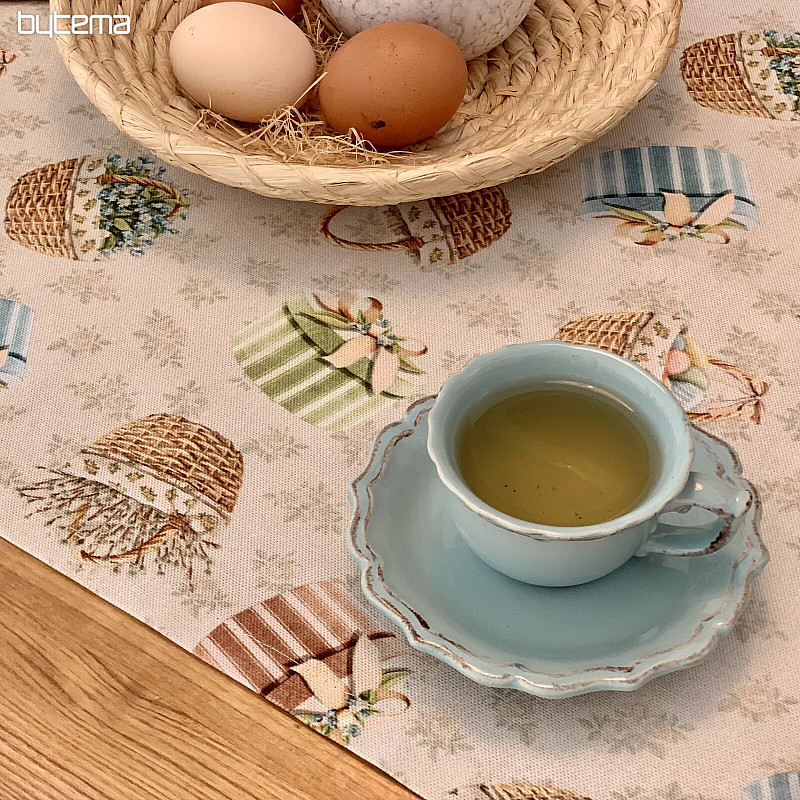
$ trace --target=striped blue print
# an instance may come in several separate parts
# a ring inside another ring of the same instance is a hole
[[[777,774],[748,786],[744,793],[744,800],[800,800],[800,772]]]
[[[8,351],[8,356],[0,370],[0,383],[7,387],[18,386],[23,380],[27,367],[27,354],[29,345],[34,314],[33,309],[26,305],[6,298],[0,298],[0,349]]]
[[[749,229],[756,227],[759,221],[744,164],[738,156],[716,150],[677,146],[654,146],[605,152],[586,158],[581,167],[583,198],[580,211],[583,218],[610,213],[606,204],[616,205],[656,214],[664,209],[662,192],[680,192],[686,195],[693,213],[699,213],[721,194],[732,191],[736,199],[735,207],[731,217]]]

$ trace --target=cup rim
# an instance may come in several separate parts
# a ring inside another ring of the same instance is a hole
[[[507,345],[471,359],[463,368],[445,381],[429,413],[428,426],[427,450],[441,481],[454,497],[474,513],[503,530],[532,538],[566,541],[604,538],[638,525],[654,517],[683,490],[688,480],[694,453],[690,422],[672,393],[663,383],[633,361],[596,346],[575,344],[558,340],[543,340],[532,342]],[[456,467],[447,456],[446,443],[443,437],[441,419],[451,398],[457,396],[459,384],[468,379],[486,365],[512,350],[544,351],[556,349],[585,351],[601,361],[607,360],[637,375],[637,379],[648,382],[664,401],[680,415],[686,453],[683,466],[664,478],[643,503],[622,516],[594,525],[569,527],[554,526],[526,521],[507,514],[494,508],[479,498],[465,483]]]

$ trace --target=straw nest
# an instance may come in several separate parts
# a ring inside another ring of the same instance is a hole
[[[469,63],[469,84],[466,99],[452,121],[432,138],[401,153],[378,153],[353,137],[334,135],[319,117],[313,94],[301,113],[290,108],[259,126],[232,123],[196,106],[181,93],[170,68],[168,40],[180,21],[200,5],[200,0],[51,0],[52,11],[65,14],[130,14],[131,35],[63,35],[56,38],[65,63],[88,98],[124,132],[167,161],[219,181],[265,195],[294,200],[364,206],[402,203],[476,190],[546,169],[616,125],[653,87],[666,66],[678,34],[681,0],[537,0],[521,26],[499,47]],[[321,70],[342,37],[316,0],[305,0],[303,26],[315,45]]]

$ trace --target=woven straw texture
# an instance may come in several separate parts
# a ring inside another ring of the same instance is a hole
[[[534,785],[522,783],[482,785],[481,789],[485,796],[493,800],[589,800],[589,798],[558,787]]]
[[[629,357],[644,327],[649,323],[653,316],[651,312],[613,312],[609,313],[589,315],[568,323],[561,327],[554,338],[575,344],[593,345],[610,351],[619,356]]]
[[[233,510],[242,483],[243,471],[243,456],[229,440],[207,427],[178,416],[167,414],[154,414],[119,427],[100,437],[87,452],[117,456],[151,470],[161,478],[188,485],[229,512]]]
[[[687,48],[681,55],[680,68],[689,93],[698,104],[718,111],[753,117],[771,117],[769,113],[753,95],[746,81],[744,68],[741,64],[738,43],[738,34],[727,34],[698,42]]]
[[[79,166],[79,159],[73,158],[44,166],[26,173],[13,186],[8,196],[5,209],[4,225],[6,232],[11,239],[26,247],[48,255],[67,258],[75,258],[69,224],[69,217],[76,176]]]
[[[198,6],[200,0],[70,0],[52,0],[52,11],[67,14],[127,13],[132,16],[131,36],[100,34],[56,37],[66,65],[90,100],[123,131],[169,162],[228,184],[274,197],[348,205],[385,205],[477,190],[546,169],[616,125],[652,89],[666,65],[678,34],[681,0],[538,0],[526,20],[503,45],[470,63],[470,81],[465,102],[453,121],[417,153],[392,158],[388,164],[328,163],[288,163],[266,153],[250,154],[237,144],[235,134],[216,128],[212,134],[197,124],[201,112],[178,91],[169,63],[169,39],[179,22]]]
[[[491,187],[482,191],[437,198],[431,201],[433,209],[441,219],[442,226],[456,251],[459,259],[464,259],[487,247],[502,237],[511,226],[511,211],[506,197],[498,187]]]

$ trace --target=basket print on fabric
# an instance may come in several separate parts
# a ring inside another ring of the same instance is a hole
[[[346,745],[359,736],[381,726],[375,720],[406,711],[410,701],[396,687],[411,673],[408,669],[386,668],[384,663],[407,651],[394,634],[376,629],[369,619],[355,607],[341,585],[333,582],[318,582],[300,586],[241,611],[218,626],[194,647],[195,655],[274,703],[324,735]]]
[[[19,386],[22,382],[27,369],[27,355],[31,334],[34,315],[33,309],[28,306],[16,301],[0,297],[0,389]]]
[[[383,211],[389,220],[391,229],[399,238],[389,242],[374,243],[350,241],[331,232],[332,221],[349,207],[338,205],[324,215],[321,225],[321,232],[327,239],[341,246],[368,251],[404,250],[425,269],[441,263],[452,264],[490,246],[507,232],[511,225],[511,210],[507,199],[500,186],[486,189],[414,203],[388,207]]]
[[[243,477],[243,456],[229,440],[202,424],[162,412],[126,424],[107,433],[41,482],[17,489],[34,507],[32,514],[42,514],[48,524],[63,532],[63,541],[74,546],[83,562],[109,565],[116,571],[127,565],[132,573],[154,565],[160,575],[169,567],[184,574],[191,589],[198,566],[209,571],[220,530],[227,522],[236,504]]]
[[[358,292],[351,292],[337,298],[320,295],[287,301],[280,311],[254,322],[233,338],[234,356],[246,374],[266,394],[290,412],[297,414],[307,422],[337,431],[343,430],[388,402],[406,395],[414,389],[407,376],[422,372],[413,359],[425,355],[428,346],[402,333],[384,314],[383,304],[377,299]]]
[[[716,150],[677,146],[653,146],[606,152],[585,159],[581,168],[583,199],[581,205],[581,217],[615,220],[614,237],[645,246],[654,246],[664,241],[673,242],[691,240],[725,244],[730,242],[730,229],[752,229],[758,225],[758,214],[751,192],[744,164],[737,156]]]
[[[659,316],[651,312],[609,312],[585,316],[562,326],[553,338],[576,344],[594,345],[635,361],[670,388],[678,401],[694,422],[703,423],[735,417],[749,418],[757,423],[761,421],[768,384],[736,366],[710,356],[699,341],[688,333],[688,326],[677,317]]]
[[[574,793],[574,792],[549,785],[537,785],[518,782],[503,784],[480,785],[480,791],[491,800],[591,800],[587,796]]]
[[[154,167],[155,159],[147,155],[124,160],[118,153],[105,158],[81,157],[49,164],[26,173],[12,186],[6,202],[4,224],[7,235],[21,245],[44,254],[81,261],[93,261],[124,251],[139,257],[164,233],[178,234],[175,221],[185,218],[187,191],[180,191],[163,181],[165,167]]]
[[[17,58],[16,54],[10,52],[0,47],[0,78],[2,78],[6,71],[8,66]]]
[[[680,61],[681,73],[690,96],[700,105],[719,111],[743,116],[767,118],[795,122],[800,121],[800,32],[782,33],[772,30],[758,30],[728,34],[703,40],[692,45],[683,52]]]

